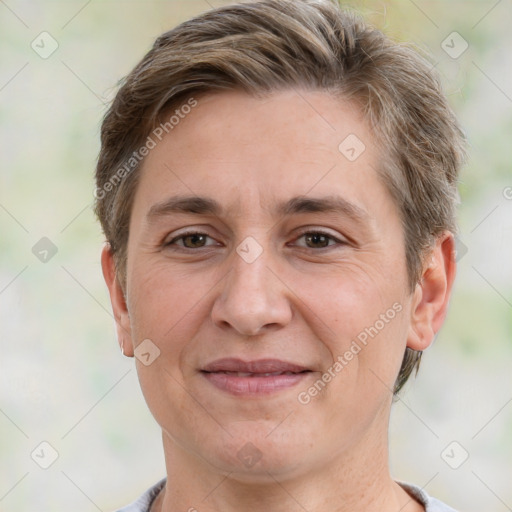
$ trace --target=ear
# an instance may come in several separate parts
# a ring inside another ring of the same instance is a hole
[[[116,326],[116,331],[119,343],[122,351],[125,356],[133,357],[134,351],[131,333],[130,319],[123,290],[116,275],[116,268],[110,244],[106,243],[102,251],[101,260],[103,275],[108,288]]]
[[[432,342],[443,323],[446,315],[456,271],[455,250],[455,244],[453,234],[445,231],[438,239],[429,256],[429,262],[424,269],[421,279],[416,286],[414,293],[411,312],[411,323],[406,347],[419,351],[425,350]]]

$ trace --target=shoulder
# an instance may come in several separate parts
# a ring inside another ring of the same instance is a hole
[[[425,512],[458,512],[452,508],[440,501],[436,499],[431,497],[422,489],[412,484],[407,483],[398,481],[398,484],[412,496],[418,500],[425,508]]]
[[[150,488],[141,496],[137,500],[131,504],[127,506],[117,510],[116,512],[149,512],[151,505],[158,494],[162,489],[166,482],[165,478]]]

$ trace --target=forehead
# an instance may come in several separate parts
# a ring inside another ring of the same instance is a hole
[[[311,194],[316,196],[340,193],[357,205],[364,194],[381,195],[385,192],[375,170],[379,162],[379,152],[372,135],[355,105],[324,92],[314,91],[285,91],[273,93],[263,98],[256,98],[239,90],[198,96],[195,108],[181,118],[148,155],[144,163],[134,208],[143,207],[146,213],[155,203],[160,202],[170,195],[212,196],[232,213],[241,212],[246,206],[248,216],[257,209],[271,210],[276,202],[282,203],[291,197]]]

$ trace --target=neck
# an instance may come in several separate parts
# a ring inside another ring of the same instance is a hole
[[[152,507],[152,512],[174,512],[178,510],[192,512],[238,512],[245,509],[254,512],[302,512],[306,509],[310,512],[397,512],[417,512],[424,511],[423,507],[406,493],[390,476],[388,466],[387,429],[377,435],[369,433],[347,452],[337,453],[333,450],[332,458],[318,466],[312,465],[308,468],[280,473],[278,469],[264,468],[258,473],[251,474],[251,479],[236,472],[223,471],[182,447],[164,432],[163,437],[168,479],[167,483]]]

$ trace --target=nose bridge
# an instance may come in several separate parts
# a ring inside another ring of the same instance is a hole
[[[264,327],[287,324],[291,316],[290,307],[285,296],[282,292],[280,283],[270,270],[274,259],[268,244],[260,244],[255,238],[247,237],[237,247],[231,262],[231,270],[224,281],[222,290],[215,302],[212,313],[213,319],[217,325],[230,326],[245,335],[258,334]]]
[[[233,255],[232,270],[230,274],[225,292],[234,298],[243,299],[244,303],[250,305],[254,308],[258,305],[262,306],[264,302],[270,299],[271,292],[270,288],[272,285],[269,280],[269,270],[266,265],[271,264],[270,252],[268,248],[264,249],[254,238],[247,237],[236,249],[236,254]]]

